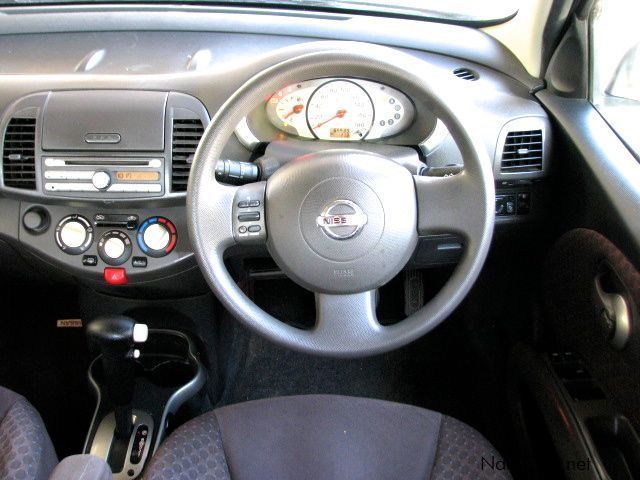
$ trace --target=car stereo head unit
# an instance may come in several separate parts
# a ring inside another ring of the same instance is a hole
[[[144,193],[162,193],[164,182],[164,157],[160,156],[152,158],[144,157],[91,157],[69,156],[45,156],[42,160],[43,164],[44,186],[45,192]]]

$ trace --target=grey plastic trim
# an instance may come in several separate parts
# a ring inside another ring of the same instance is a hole
[[[431,133],[424,141],[419,144],[419,147],[422,153],[426,156],[430,155],[440,148],[450,134],[444,123],[438,118],[434,127]]]
[[[96,396],[96,404],[90,425],[85,442],[83,448],[83,453],[88,453],[90,448],[91,448],[89,442],[95,438],[95,434],[92,435],[99,411],[102,400],[102,394],[98,384],[91,373],[93,366],[98,360],[101,357],[99,356],[92,361],[89,366],[87,373],[89,383],[93,390]]]
[[[610,203],[633,239],[636,255],[640,248],[640,216],[638,212],[640,204],[640,184],[637,180],[640,176],[640,164],[588,100],[559,97],[548,91],[541,91],[536,95],[564,130],[583,158],[586,168],[590,169]]]
[[[237,126],[234,133],[239,142],[246,148],[251,151],[252,151],[260,144],[260,140],[257,138],[250,128],[246,117],[244,117]]]
[[[469,60],[508,74],[530,88],[541,82],[529,74],[513,54],[498,41],[481,31],[471,28],[417,20],[327,13],[321,14],[305,11],[286,12],[275,9],[163,5],[60,5],[52,6],[10,7],[0,9],[0,32],[7,34],[18,34],[56,32],[149,31],[187,31],[248,33],[307,38],[362,41],[433,52]]]
[[[192,397],[204,386],[206,379],[206,373],[201,363],[196,355],[196,349],[192,341],[188,336],[174,330],[158,329],[152,329],[151,333],[167,333],[176,334],[184,338],[188,344],[188,353],[189,357],[197,367],[197,371],[193,378],[174,393],[167,402],[164,409],[155,442],[151,451],[152,456],[160,445],[165,435],[165,427],[168,416],[174,413],[188,400]]]
[[[145,425],[149,428],[148,438],[153,438],[155,431],[155,426],[152,416],[141,410],[133,410],[133,428],[127,449],[124,465],[121,471],[113,473],[113,480],[129,480],[138,478],[142,473],[143,468],[151,452],[149,442],[145,445],[141,461],[137,464],[132,464],[130,460],[131,453],[134,447],[135,433],[139,425]],[[109,413],[103,419],[97,429],[89,454],[94,455],[107,461],[110,455],[113,444],[115,428],[115,418],[114,413]],[[133,472],[132,476],[129,472]]]

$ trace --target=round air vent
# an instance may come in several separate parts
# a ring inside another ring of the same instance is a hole
[[[473,70],[466,68],[458,68],[453,71],[453,74],[460,78],[464,80],[473,81],[475,81],[479,79],[479,74]]]

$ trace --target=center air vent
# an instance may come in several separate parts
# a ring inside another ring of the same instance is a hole
[[[183,192],[187,190],[188,181],[190,170],[194,155],[204,131],[203,125],[201,120],[193,119],[173,119],[172,149],[172,166],[171,189],[174,192]]]
[[[470,69],[466,68],[458,68],[453,71],[453,74],[462,79],[465,80],[471,81],[475,81],[479,79],[479,74],[476,72]]]
[[[35,161],[35,138],[36,118],[12,118],[8,124],[5,133],[3,145],[3,174],[5,186],[15,188],[35,190],[36,186]]]
[[[532,172],[541,171],[543,166],[543,137],[542,130],[528,130],[526,131],[512,131],[507,134],[505,141],[501,159],[501,172],[505,173],[528,172]]]

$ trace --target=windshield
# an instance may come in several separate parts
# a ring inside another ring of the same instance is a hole
[[[233,5],[298,8],[302,9],[331,11],[362,12],[385,15],[406,16],[428,19],[433,19],[457,23],[497,24],[506,21],[513,17],[518,11],[517,5],[518,0],[359,0],[230,0],[224,1],[208,0],[183,0],[171,1],[145,0],[138,2],[127,1],[126,3],[145,3],[190,4]],[[0,0],[0,6],[16,6],[38,4],[89,3],[118,3],[111,0],[88,0],[84,1],[72,0]]]

